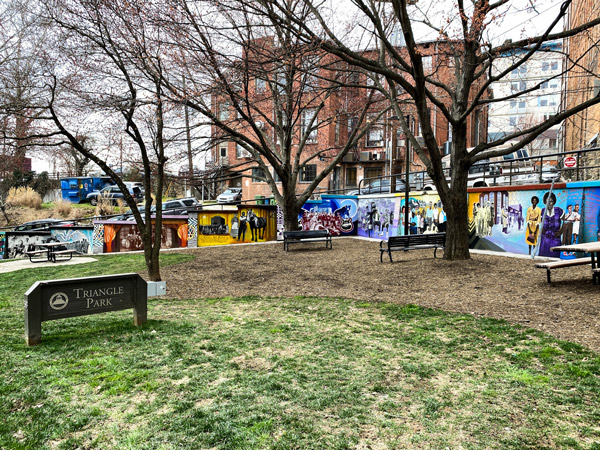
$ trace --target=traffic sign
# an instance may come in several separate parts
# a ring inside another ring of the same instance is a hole
[[[577,159],[573,156],[568,156],[564,158],[564,167],[568,168],[572,168],[576,166],[577,164]]]

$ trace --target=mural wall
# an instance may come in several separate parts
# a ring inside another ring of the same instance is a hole
[[[555,246],[598,240],[600,229],[600,188],[591,183],[569,183],[566,187],[564,184],[550,192],[549,187],[542,189],[538,186],[530,189],[512,190],[490,190],[469,193],[470,248],[570,259],[577,255],[554,252],[549,249]]]
[[[3,259],[4,259],[5,245],[5,233],[4,231],[0,231],[0,260]]]
[[[57,240],[52,237],[50,231],[39,232],[29,231],[27,232],[5,232],[4,259],[10,259],[26,257],[25,252],[37,249],[37,245],[50,242],[57,242]]]
[[[356,198],[323,195],[321,200],[309,200],[303,207],[299,217],[299,228],[303,230],[320,230],[324,229],[329,230],[332,236],[348,236],[357,234],[357,224],[358,202]]]
[[[120,221],[102,221],[100,222],[95,222],[95,227],[93,233],[94,253],[99,253],[97,241],[102,237],[102,252],[107,253],[143,250],[142,240],[136,222]],[[176,248],[187,247],[188,237],[188,222],[187,217],[182,216],[181,218],[163,218],[162,227],[161,244],[161,248]]]
[[[405,221],[405,195],[396,195],[396,196],[360,198],[358,202],[358,236],[386,239],[390,236],[404,235]],[[425,193],[418,195],[410,195],[408,201],[408,218],[409,234],[416,234],[433,233],[445,231],[446,217],[442,204],[437,194]]]
[[[197,220],[197,246],[206,246],[269,241],[277,239],[277,210],[275,206],[257,205],[242,205],[238,206],[226,206],[204,209],[195,213],[190,212],[189,222]]]
[[[75,250],[81,254],[93,254],[93,248],[92,244],[94,227],[62,227],[60,228],[50,228],[51,236],[59,242],[65,242],[66,248]]]

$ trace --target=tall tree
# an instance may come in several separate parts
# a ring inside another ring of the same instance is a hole
[[[162,48],[153,46],[149,48],[141,37],[155,35],[160,32],[144,17],[143,11],[134,4],[117,1],[91,2],[84,0],[58,0],[47,7],[48,18],[56,25],[53,37],[58,59],[48,82],[48,99],[44,119],[52,124],[53,131],[36,137],[55,138],[53,145],[68,145],[96,164],[117,183],[134,215],[142,239],[149,278],[155,281],[160,280],[159,254],[161,243],[162,211],[161,204],[165,166],[167,160],[166,149],[170,140],[168,125],[172,107],[164,95],[160,60]],[[120,173],[114,167],[116,150],[106,159],[89,143],[109,141],[118,125],[126,145],[135,148],[144,172],[145,204],[143,215],[124,183]],[[143,58],[154,59],[154,72],[142,72],[134,61]],[[156,209],[152,211],[153,194],[157,200]],[[135,27],[136,35],[128,32]]]
[[[281,16],[276,18],[254,13],[252,2],[171,0],[163,11],[150,16],[157,17],[170,38],[175,63],[179,65],[181,73],[164,78],[166,88],[175,99],[206,117],[212,126],[212,146],[222,142],[234,142],[245,156],[231,174],[249,176],[267,183],[284,213],[285,229],[296,229],[301,208],[320,184],[365,134],[369,126],[385,113],[386,108],[374,107],[378,99],[373,88],[362,91],[348,82],[349,72],[346,63],[325,53],[319,47],[303,41],[290,32],[289,24],[280,23]],[[311,11],[299,2],[289,2],[286,6],[295,17],[307,18]],[[338,132],[326,136],[325,130],[335,126]],[[154,70],[147,65],[145,70]]]
[[[467,5],[461,0],[455,3],[445,2],[394,0],[385,1],[351,0],[347,3],[355,8],[357,23],[350,33],[335,23],[337,18],[321,1],[304,0],[303,4],[312,11],[309,17],[289,8],[287,0],[260,0],[248,3],[255,7],[253,13],[278,22],[302,42],[320,46],[325,51],[361,69],[382,76],[382,87],[399,120],[399,124],[426,166],[428,174],[434,181],[447,214],[447,242],[445,254],[446,259],[469,259],[467,191],[468,170],[474,164],[485,159],[509,154],[527,145],[543,132],[574,114],[600,102],[599,95],[554,115],[541,123],[536,123],[490,142],[481,141],[473,149],[467,149],[468,136],[471,131],[467,125],[478,114],[484,114],[487,107],[496,102],[519,98],[537,92],[544,80],[518,90],[502,98],[492,98],[486,95],[491,84],[503,78],[526,63],[544,42],[573,36],[600,24],[600,18],[591,18],[590,22],[569,30],[553,31],[566,15],[572,0],[565,0],[542,33],[523,39],[495,43],[490,31],[516,3],[510,0],[474,0]],[[451,128],[451,177],[446,179],[429,109],[434,108],[446,118]],[[422,140],[418,140],[404,120],[404,110],[397,99],[410,99],[419,121]],[[437,37],[432,43],[436,50],[426,55],[419,50],[419,30],[423,25],[435,31]],[[512,56],[512,63],[499,73],[492,70],[496,61],[506,56]],[[357,27],[365,31],[360,37],[368,40],[355,40]],[[565,71],[571,70],[576,63],[570,62]],[[364,52],[365,44],[376,51]],[[450,77],[438,76],[445,71],[451,73]],[[401,49],[396,45],[401,35]]]

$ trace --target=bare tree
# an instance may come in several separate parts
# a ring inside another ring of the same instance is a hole
[[[212,126],[212,146],[222,142],[234,142],[243,156],[235,167],[229,167],[229,176],[249,176],[267,183],[284,213],[285,229],[296,229],[301,208],[320,184],[366,132],[370,124],[378,120],[387,109],[373,106],[378,99],[374,89],[360,91],[358,86],[348,86],[348,65],[339,59],[327,54],[317,46],[301,41],[277,20],[253,12],[252,2],[234,1],[230,2],[174,0],[160,14],[150,14],[159,18],[164,30],[168,30],[174,61],[180,68],[180,72],[164,78],[165,85],[175,100],[202,114]],[[306,17],[311,12],[299,3],[289,4],[298,17]],[[334,123],[344,124],[343,130],[335,136],[325,135]],[[345,126],[351,116],[355,118],[349,130]],[[155,70],[147,65],[145,70]],[[373,117],[366,117],[371,110]]]
[[[487,107],[496,102],[519,98],[539,89],[544,80],[514,92],[504,98],[492,98],[487,94],[491,84],[503,78],[527,62],[544,42],[576,35],[600,23],[600,17],[576,28],[553,33],[566,14],[572,0],[566,0],[541,34],[532,37],[496,44],[487,31],[505,15],[513,2],[509,0],[475,0],[467,5],[461,0],[454,4],[444,3],[440,14],[434,15],[438,2],[397,0],[382,1],[350,0],[356,10],[355,29],[362,29],[368,40],[351,42],[352,34],[344,34],[342,27],[335,26],[330,13],[323,3],[309,0],[303,2],[311,11],[309,18],[288,8],[288,2],[283,0],[251,2],[256,7],[253,12],[277,20],[293,34],[312,44],[361,69],[379,75],[385,80],[382,86],[403,130],[427,168],[428,173],[434,181],[446,211],[448,221],[445,257],[449,259],[469,259],[467,191],[467,177],[470,166],[484,159],[509,154],[527,145],[543,132],[574,114],[600,102],[599,95],[549,117],[544,123],[536,123],[490,142],[480,141],[471,149],[467,148],[468,139],[479,119],[484,117]],[[433,108],[447,120],[451,129],[451,179],[447,182],[429,108]],[[418,140],[404,119],[404,110],[397,100],[409,97],[419,120],[422,140]],[[423,25],[435,31],[438,37],[431,44],[435,49],[427,54],[420,51],[418,27]],[[500,72],[493,71],[496,60],[513,54],[513,62]],[[399,35],[403,44],[400,49],[392,37]],[[364,52],[365,43],[376,51]],[[571,70],[576,63],[570,62],[565,71]]]
[[[97,2],[58,0],[46,9],[48,16],[56,26],[54,37],[58,60],[47,84],[48,98],[44,119],[52,124],[53,131],[35,137],[54,138],[53,145],[69,145],[85,158],[94,162],[117,183],[134,215],[142,239],[148,275],[152,281],[160,280],[159,256],[161,242],[162,211],[161,206],[165,165],[167,161],[166,148],[169,143],[168,123],[172,107],[163,93],[163,75],[159,68],[151,73],[141,72],[133,61],[140,58],[161,58],[161,48],[148,49],[139,37],[158,33],[133,5],[116,1]],[[118,125],[124,142],[135,148],[144,172],[145,206],[142,214],[114,165],[114,151],[106,158],[101,157],[97,147],[89,144],[96,142],[108,142]],[[152,211],[153,194],[157,200],[156,209]],[[129,28],[135,28],[139,34],[129,34]],[[160,68],[160,63],[156,62],[153,67]]]
[[[0,171],[5,173],[23,169],[23,162],[27,151],[35,148],[35,144],[29,136],[36,131],[35,119],[39,112],[36,108],[40,93],[36,82],[42,71],[46,28],[34,5],[20,0],[9,0],[0,5],[0,30],[2,34],[0,45],[0,131],[2,138],[0,153]]]

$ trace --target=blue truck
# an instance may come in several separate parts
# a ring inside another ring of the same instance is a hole
[[[60,180],[61,184],[61,190],[62,198],[72,203],[78,203],[85,202],[88,194],[94,191],[101,191],[104,187],[115,184],[113,180],[107,176],[102,177],[74,177],[64,178]]]

